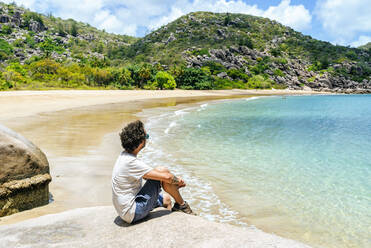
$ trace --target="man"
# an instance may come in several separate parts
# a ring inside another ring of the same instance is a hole
[[[124,150],[119,156],[115,164],[112,175],[112,196],[113,204],[119,216],[127,223],[134,223],[146,217],[153,208],[162,206],[175,211],[181,211],[188,214],[194,214],[187,202],[185,202],[179,192],[179,188],[185,187],[186,185],[183,179],[174,175],[167,169],[163,167],[152,168],[137,158],[137,154],[145,147],[146,141],[149,137],[145,130],[142,122],[138,120],[129,124],[123,128],[120,134],[121,143]],[[171,209],[171,200],[170,196],[172,196],[176,202]],[[147,180],[142,188],[142,178]],[[160,194],[161,188],[168,193]]]

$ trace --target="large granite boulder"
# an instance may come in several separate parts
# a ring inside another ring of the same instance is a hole
[[[0,217],[47,204],[49,201],[49,194],[48,185],[51,180],[48,161],[44,153],[32,143],[22,136],[0,124]]]
[[[218,248],[238,248],[242,247],[251,248],[311,248],[306,245],[296,241],[287,239],[267,233],[253,227],[240,227],[208,221],[198,216],[193,216],[177,212],[171,212],[163,208],[159,208],[152,212],[145,220],[133,225],[126,224],[117,216],[116,212],[112,206],[95,207],[75,209],[56,214],[47,215],[10,225],[0,226],[0,248],[14,247],[18,248],[61,247],[85,247],[89,248],[96,247],[127,248],[131,247],[140,248],[150,247],[157,248],[167,247]]]

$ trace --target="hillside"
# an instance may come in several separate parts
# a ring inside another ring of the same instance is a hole
[[[269,19],[240,14],[219,14],[207,12],[197,12],[186,15],[151,33],[124,50],[126,56],[137,61],[158,62],[169,65],[174,64],[185,64],[192,67],[208,67],[212,74],[235,80],[245,80],[245,76],[261,75],[266,78],[270,78],[279,84],[285,84],[294,89],[301,88],[305,85],[314,88],[324,89],[365,88],[370,87],[371,64],[370,53],[363,50],[341,46],[335,46],[327,42],[320,41],[304,35]]]
[[[91,87],[128,89],[132,88],[159,89],[176,87],[186,89],[270,88],[311,89],[322,91],[366,93],[371,91],[371,52],[368,50],[338,46],[311,38],[269,19],[240,14],[197,12],[183,16],[141,38],[110,34],[83,23],[37,14],[13,5],[1,4],[0,11],[1,32],[0,41],[0,58],[3,62],[0,77],[0,89],[69,88],[87,88]]]
[[[57,60],[68,58],[72,58],[78,61],[84,58],[102,58],[113,47],[122,46],[127,46],[136,41],[137,38],[127,36],[110,34],[92,27],[88,24],[77,22],[71,19],[67,20],[63,20],[50,15],[46,16],[24,9],[13,4],[7,5],[0,2],[0,25],[1,29],[0,40],[0,60],[11,60],[23,62],[36,59],[32,57],[42,56],[49,52],[50,57]]]
[[[371,42],[369,42],[366,44],[358,47],[359,49],[370,50],[371,48]]]

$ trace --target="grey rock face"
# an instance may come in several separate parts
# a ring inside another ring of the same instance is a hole
[[[20,211],[42,205],[47,204],[49,198],[48,185],[51,180],[49,172],[49,165],[46,157],[42,151],[24,137],[5,127],[0,124],[0,216],[8,215]]]
[[[44,26],[38,22],[37,22],[33,20],[32,19],[29,25],[30,30],[34,32],[40,32],[44,30],[45,30],[45,26]]]

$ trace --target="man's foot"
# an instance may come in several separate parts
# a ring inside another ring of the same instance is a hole
[[[175,203],[172,209],[172,211],[179,211],[183,212],[187,214],[196,215],[196,213],[194,213],[187,202],[185,201],[183,205],[179,205],[178,203]]]

